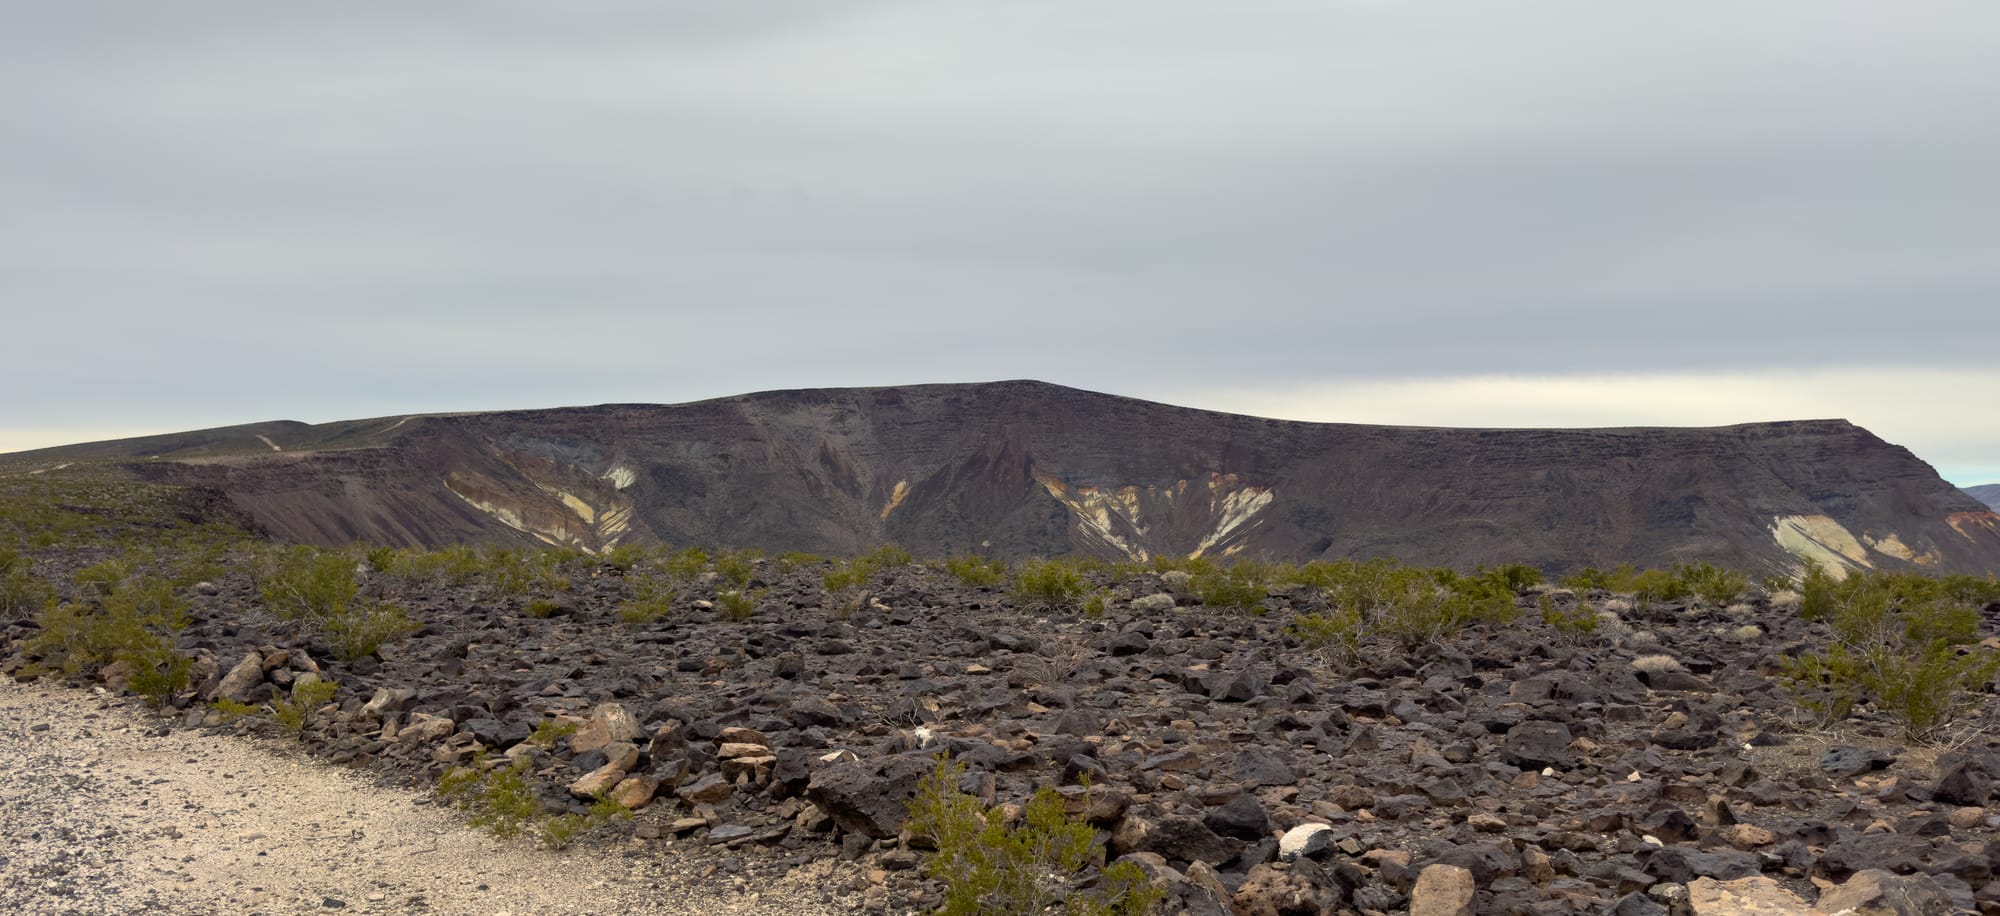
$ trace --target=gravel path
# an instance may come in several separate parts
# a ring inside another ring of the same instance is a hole
[[[106,694],[0,682],[0,914],[176,914],[405,913],[507,916],[585,913],[680,914],[816,914],[836,912],[825,891],[826,875],[797,873],[757,889],[727,875],[697,877],[658,845],[547,852],[524,843],[502,843],[463,825],[450,811],[421,804],[419,793],[373,786],[363,775],[321,764],[280,743],[162,728],[142,706]]]

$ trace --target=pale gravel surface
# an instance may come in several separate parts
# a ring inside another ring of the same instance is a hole
[[[171,914],[410,913],[479,916],[594,913],[667,914],[820,914],[853,909],[831,901],[829,874],[802,869],[777,882],[754,888],[724,873],[703,878],[657,843],[557,852],[495,840],[466,826],[451,810],[425,805],[419,792],[375,786],[364,774],[325,765],[278,741],[166,729],[136,702],[69,688],[0,682],[0,914]]]

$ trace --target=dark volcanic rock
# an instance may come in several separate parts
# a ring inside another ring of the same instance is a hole
[[[1573,737],[1568,727],[1560,723],[1541,721],[1527,721],[1515,726],[1509,730],[1501,751],[1501,759],[1510,765],[1526,769],[1541,769],[1547,767],[1569,768],[1573,763],[1569,750]]]
[[[827,766],[814,773],[806,789],[805,796],[844,829],[880,839],[896,836],[908,816],[908,803],[915,797],[918,784],[934,765],[929,759],[916,756],[895,756],[876,760]]]
[[[1824,751],[1819,758],[1819,768],[1830,777],[1838,779],[1852,777],[1873,770],[1883,768],[1894,762],[1896,758],[1880,751],[1850,746],[1833,746]]]

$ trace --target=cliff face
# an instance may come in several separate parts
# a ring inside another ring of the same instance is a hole
[[[217,487],[277,536],[314,543],[438,544],[483,539],[547,542],[598,550],[626,539],[844,553],[891,541],[928,553],[1256,556],[1293,560],[1375,555],[1454,566],[1516,561],[1557,569],[1631,561],[1644,565],[1700,559],[1778,570],[1807,557],[1848,567],[2000,573],[2000,515],[1947,483],[1913,454],[1844,421],[1813,420],[1703,429],[1480,430],[1295,423],[1200,411],[1029,382],[773,392],[679,405],[635,405],[372,420],[314,426],[271,424],[25,453],[14,460],[147,458],[127,465],[148,479]]]

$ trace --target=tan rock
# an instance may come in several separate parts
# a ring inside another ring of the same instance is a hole
[[[1233,911],[1236,916],[1280,916],[1284,914],[1325,911],[1326,903],[1310,881],[1293,872],[1276,869],[1266,863],[1253,868],[1233,898]]]
[[[752,744],[767,748],[770,747],[770,739],[763,733],[754,729],[737,726],[723,728],[718,735],[718,741],[725,744],[734,743]]]
[[[1472,873],[1463,867],[1441,864],[1433,864],[1423,869],[1410,895],[1409,916],[1473,916],[1475,885]]]
[[[1952,827],[1960,829],[1969,829],[1977,826],[1983,822],[1987,815],[1986,809],[1979,807],[1959,807],[1949,813],[1949,822]]]
[[[614,786],[607,797],[612,801],[628,809],[636,810],[645,806],[654,798],[659,786],[659,780],[648,775],[627,776]]]
[[[209,700],[226,699],[240,702],[244,700],[250,690],[263,680],[262,655],[253,650],[249,653],[225,675],[209,694]]]
[[[1697,879],[1688,885],[1689,904],[1692,916],[1817,916],[1818,912],[1773,880],[1762,876],[1752,876],[1724,882],[1705,877]]]
[[[638,748],[633,744],[621,741],[608,744],[602,749],[607,759],[607,765],[628,772],[636,768],[639,757]]]
[[[595,799],[604,796],[626,778],[627,771],[612,764],[607,764],[573,782],[568,788],[571,795],[581,799]]]
[[[717,756],[722,759],[768,756],[771,752],[767,745],[742,742],[727,742],[720,745],[717,752]]]
[[[613,742],[636,742],[642,738],[644,733],[637,719],[619,703],[604,703],[593,709],[589,717],[571,739],[571,749],[578,753],[602,748]]]
[[[1948,893],[1929,875],[1899,875],[1880,869],[1869,869],[1855,873],[1844,883],[1823,893],[1818,902],[1819,908],[1829,913],[1853,911],[1857,914],[1883,914],[1887,916],[1949,916],[1957,911]]]
[[[453,734],[456,730],[456,725],[450,717],[437,716],[421,713],[412,713],[408,722],[399,729],[397,739],[399,743],[409,745],[421,744],[441,740]]]
[[[1771,845],[1777,841],[1772,831],[1749,824],[1736,824],[1725,830],[1728,843],[1738,849],[1749,850]]]

